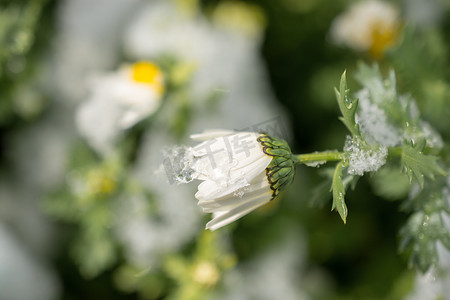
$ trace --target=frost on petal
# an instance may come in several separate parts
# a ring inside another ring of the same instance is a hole
[[[192,168],[194,164],[194,158],[192,148],[185,146],[176,146],[174,147],[168,147],[163,150],[163,163],[157,172],[161,175],[164,174],[167,178],[170,183],[176,183],[178,184],[191,182],[194,178],[193,176],[196,171]]]
[[[194,179],[203,180],[199,185],[195,197],[199,200],[198,205],[206,212],[214,213],[213,220],[207,224],[206,229],[214,230],[231,223],[270,201],[273,193],[266,173],[266,169],[274,157],[266,155],[258,139],[262,135],[252,132],[236,132],[226,135],[224,130],[204,133],[215,138],[208,139],[192,148],[173,148],[166,160],[165,167],[169,166],[172,173],[171,180],[178,182],[188,182]],[[204,139],[203,134],[193,136]]]
[[[380,145],[370,145],[362,141],[358,138],[353,138],[349,136],[346,141],[344,148],[345,153],[348,155],[349,163],[348,170],[349,174],[354,175],[358,175],[362,176],[366,172],[371,172],[376,171],[385,164],[387,155],[387,147]]]
[[[225,187],[231,184],[235,184],[242,181],[245,184],[250,181],[267,167],[271,160],[262,150],[261,146],[256,139],[258,135],[251,132],[239,132],[229,135],[223,136],[208,140],[194,147],[193,151],[195,158],[195,164],[193,167],[197,173],[196,178],[202,180],[211,180],[215,182],[220,186]]]
[[[402,137],[398,129],[391,125],[388,121],[384,111],[371,101],[368,89],[358,91],[357,96],[359,99],[359,110],[356,116],[357,118],[357,122],[360,126],[361,131],[365,134],[366,139],[370,142],[375,143],[379,143],[387,147],[398,145],[401,143]]]
[[[211,182],[206,181],[199,185],[199,191],[195,196],[199,200],[198,205],[202,207],[205,212],[213,212],[226,211],[252,200],[263,196],[270,200],[272,196],[273,191],[271,190],[265,173],[264,172],[259,175],[246,186],[241,188],[236,189],[232,192],[219,194],[216,190],[212,190],[208,195],[203,189],[208,189],[207,185]]]

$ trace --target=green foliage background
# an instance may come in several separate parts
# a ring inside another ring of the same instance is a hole
[[[233,258],[239,266],[249,261],[258,253],[276,243],[283,232],[292,230],[306,233],[306,261],[303,267],[310,276],[303,279],[302,286],[317,299],[402,299],[412,287],[415,270],[408,268],[408,253],[399,254],[400,230],[407,221],[409,214],[401,204],[406,197],[406,192],[394,187],[388,197],[377,186],[381,176],[394,176],[399,182],[405,179],[396,177],[387,171],[381,175],[366,175],[360,179],[355,189],[348,189],[345,196],[348,209],[347,224],[343,224],[338,214],[331,212],[331,195],[328,182],[324,187],[322,174],[330,171],[298,166],[294,183],[271,210],[249,215],[227,229],[235,258],[212,257],[223,271],[231,268]],[[360,88],[355,78],[358,61],[372,62],[370,56],[331,44],[329,40],[329,29],[333,19],[354,1],[302,0],[256,0],[247,2],[261,6],[266,19],[263,45],[261,51],[276,98],[289,114],[289,125],[293,133],[291,147],[294,153],[305,153],[343,148],[348,129],[339,121],[340,112],[333,88],[338,87],[341,74],[346,68],[349,88],[354,92]],[[8,159],[8,139],[17,129],[29,126],[46,115],[46,96],[34,71],[34,61],[50,46],[49,38],[55,30],[55,10],[59,1],[0,1],[0,171],[7,176],[13,172]],[[123,267],[124,260],[122,250],[115,245],[105,245],[120,258],[106,262],[106,271],[91,278],[81,275],[78,265],[73,259],[72,243],[84,221],[79,224],[72,224],[66,220],[86,216],[68,216],[65,221],[53,220],[60,228],[51,263],[56,269],[62,284],[62,299],[173,299],[207,299],[211,289],[200,288],[194,293],[188,289],[196,284],[189,281],[189,267],[201,257],[228,251],[215,247],[205,254],[198,254],[197,249],[214,238],[203,232],[180,253],[171,256],[160,270],[145,277],[139,282],[125,282],[132,266]],[[450,93],[448,64],[450,40],[450,19],[447,11],[440,25],[423,31],[406,25],[402,43],[390,50],[380,64],[381,73],[386,74],[391,67],[396,70],[399,93],[410,93],[417,101],[423,117],[440,131],[445,141],[449,139]],[[26,110],[15,99],[24,91],[29,93],[35,106]],[[200,3],[206,15],[221,1],[205,0]],[[19,47],[15,44],[17,34],[25,34],[35,37]],[[96,260],[95,253],[86,253],[86,249],[78,249],[79,256]],[[19,73],[9,72],[11,64],[17,64],[21,68],[22,61],[27,61]],[[322,277],[312,272],[318,267],[326,271],[326,275]],[[91,207],[92,219],[109,218],[92,212],[96,207]],[[443,158],[449,158],[447,145],[443,151]],[[99,241],[109,234],[97,232]],[[81,153],[77,157],[85,155],[88,162],[90,153]],[[59,191],[55,197],[63,197],[64,191]],[[58,216],[57,208],[52,207],[54,215]]]

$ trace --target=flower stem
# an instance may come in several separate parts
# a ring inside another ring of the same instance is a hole
[[[293,155],[293,158],[296,164],[302,164],[317,163],[333,161],[339,161],[343,159],[343,154],[342,152],[334,151],[325,151],[323,152],[319,152],[311,153],[307,154]]]

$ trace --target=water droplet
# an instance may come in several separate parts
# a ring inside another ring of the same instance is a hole
[[[307,165],[309,167],[318,167],[326,163],[327,161],[325,160],[321,160],[323,161],[317,161],[306,163],[304,164]]]
[[[245,193],[244,190],[240,189],[240,190],[235,191],[233,195],[238,197],[241,198],[242,198]]]

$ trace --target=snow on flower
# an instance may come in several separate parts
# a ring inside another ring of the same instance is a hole
[[[340,15],[333,21],[331,29],[331,36],[335,43],[348,46],[358,51],[369,51],[372,56],[376,58],[381,57],[385,49],[394,44],[396,40],[400,26],[399,19],[399,11],[391,4],[387,2],[375,0],[356,2],[347,11]]]
[[[76,121],[77,127],[80,133],[94,149],[100,153],[107,153],[111,151],[115,142],[123,131],[131,127],[143,119],[154,113],[159,107],[164,90],[164,80],[162,71],[154,64],[150,62],[142,61],[131,65],[126,65],[122,67],[117,71],[100,77],[93,81],[90,97],[79,108],[76,115]]]
[[[190,136],[195,140],[203,142],[192,148],[192,154],[195,160],[192,167],[194,179],[204,180],[198,187],[198,191],[195,196],[199,200],[198,205],[202,207],[204,212],[213,213],[213,219],[206,225],[206,229],[215,230],[228,224],[246,215],[257,208],[267,203],[276,197],[286,184],[289,184],[292,180],[294,172],[290,149],[285,147],[286,143],[263,134],[251,132],[207,131],[201,134],[197,134]],[[272,149],[278,149],[277,155],[272,154]]]

